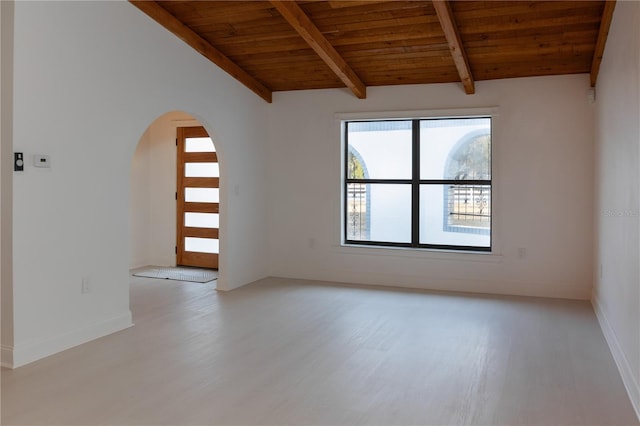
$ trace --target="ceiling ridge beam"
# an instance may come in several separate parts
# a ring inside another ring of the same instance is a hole
[[[295,1],[290,1],[271,0],[271,3],[283,17],[298,33],[330,68],[336,75],[359,99],[366,99],[366,87],[357,75],[347,63],[299,6]]]
[[[445,36],[461,81],[467,94],[475,94],[475,83],[470,68],[468,58],[465,52],[449,1],[447,0],[432,0],[433,5],[439,20]]]
[[[591,87],[595,87],[607,40],[609,31],[613,16],[613,14],[616,4],[616,0],[607,0],[605,3],[602,17],[597,40],[594,52],[590,74],[590,79]]]
[[[190,28],[184,24],[155,1],[147,1],[129,0],[131,4],[139,9],[215,64],[266,101],[272,103],[272,91],[261,83],[203,38],[196,33]]]

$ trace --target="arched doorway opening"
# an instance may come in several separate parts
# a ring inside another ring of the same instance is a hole
[[[130,216],[130,270],[137,270],[144,267],[155,266],[165,268],[183,266],[218,269],[220,209],[220,169],[216,147],[202,123],[191,114],[175,111],[160,116],[146,130],[139,141],[134,154],[131,167]]]

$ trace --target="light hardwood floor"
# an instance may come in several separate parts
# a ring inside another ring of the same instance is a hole
[[[52,425],[188,425],[286,425],[587,425],[630,425],[638,423],[589,302],[436,293],[343,286],[271,278],[228,293],[216,292],[211,285],[132,278],[131,305],[136,326],[12,371],[2,371],[2,423]]]

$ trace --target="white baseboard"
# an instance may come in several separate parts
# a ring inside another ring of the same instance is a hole
[[[597,297],[595,295],[592,299],[592,305],[604,335],[619,371],[624,384],[637,417],[640,421],[640,386],[631,368],[627,358],[620,344],[612,327],[607,318]]]
[[[302,271],[287,272],[289,273],[273,273],[271,277],[295,279],[374,286],[396,287],[432,291],[456,292],[535,297],[581,300],[590,300],[591,288],[581,283],[555,283],[551,285],[547,283],[529,282],[520,282],[474,279],[456,279],[448,277],[438,277],[421,275],[401,274],[388,274],[381,272],[372,273],[365,271],[319,271],[315,274]]]
[[[17,344],[12,347],[2,347],[2,366],[9,368],[16,368],[65,350],[133,326],[132,317],[131,313],[128,309],[125,313],[99,321],[93,323],[83,327],[50,337]]]

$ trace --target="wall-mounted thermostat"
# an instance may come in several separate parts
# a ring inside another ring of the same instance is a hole
[[[47,155],[34,155],[34,167],[45,168],[50,168],[50,157]]]
[[[24,154],[21,152],[15,152],[14,155],[14,171],[24,171]]]

